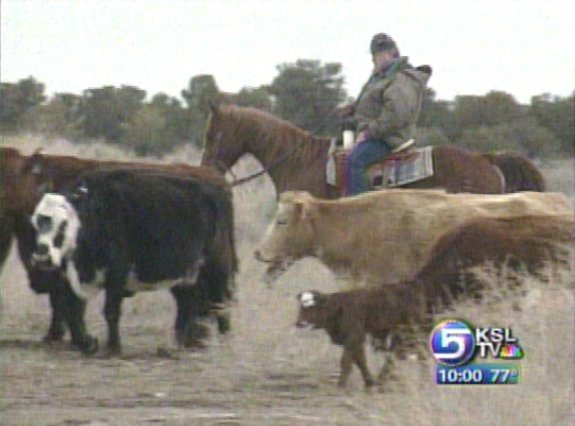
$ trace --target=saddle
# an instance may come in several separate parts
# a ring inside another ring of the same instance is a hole
[[[414,148],[414,140],[409,140],[380,161],[368,167],[367,173],[370,190],[375,190],[400,187],[433,176],[433,147],[429,146],[420,148]],[[327,183],[336,187],[340,195],[344,196],[347,192],[348,171],[347,164],[347,158],[351,149],[331,145],[326,168]]]

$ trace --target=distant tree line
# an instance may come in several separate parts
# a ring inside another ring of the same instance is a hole
[[[492,91],[483,96],[456,96],[453,102],[436,100],[434,90],[428,89],[419,123],[420,129],[420,140],[426,144],[455,144],[466,148],[484,151],[489,151],[505,149],[519,151],[531,157],[544,157],[574,154],[575,135],[574,92],[566,98],[544,94],[532,97],[529,105],[518,104],[511,94],[499,91]]]
[[[344,88],[344,79],[340,63],[322,63],[316,60],[299,60],[294,63],[281,64],[277,68],[278,73],[271,83],[254,88],[244,87],[237,93],[220,92],[213,75],[194,75],[178,98],[159,93],[148,99],[146,91],[129,85],[119,87],[109,86],[87,89],[81,94],[57,93],[48,98],[45,94],[45,85],[31,76],[14,83],[1,82],[0,90],[0,125],[3,133],[28,131],[63,137],[76,142],[100,140],[134,150],[139,155],[161,155],[181,145],[190,143],[201,148],[206,120],[209,114],[209,102],[255,107],[272,113],[318,135],[335,135],[339,130],[339,122],[333,111],[338,104],[351,100]],[[433,89],[427,89],[419,125],[419,145],[451,144],[482,151],[509,149],[519,151],[533,157],[573,155],[575,138],[574,93],[566,98],[544,94],[532,97],[529,105],[519,104],[508,92],[492,91],[483,96],[458,96],[452,101],[438,100]]]

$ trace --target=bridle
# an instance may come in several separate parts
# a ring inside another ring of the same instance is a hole
[[[299,148],[300,144],[296,144],[292,150],[270,165],[264,168],[260,171],[247,176],[240,179],[238,179],[230,172],[235,180],[231,183],[232,187],[234,186],[238,186],[257,178],[267,173],[271,170],[275,169],[276,167],[280,165],[295,153],[296,149]]]
[[[215,158],[213,161],[214,166],[220,170],[229,172],[232,176],[233,180],[231,184],[232,187],[238,186],[253,180],[273,170],[292,156],[301,146],[301,142],[294,145],[291,150],[268,166],[257,172],[238,179],[231,170],[231,168],[225,166],[222,161],[218,159],[221,145],[220,144],[222,136],[221,132],[219,132],[216,137],[216,151]]]
[[[238,186],[248,182],[270,172],[283,163],[288,159],[302,146],[301,142],[294,145],[294,147],[288,152],[270,165],[255,173],[239,179],[231,172],[231,168],[226,168],[223,164],[221,160],[218,160],[221,144],[220,143],[223,136],[222,132],[220,130],[216,135],[215,142],[217,145],[215,157],[213,161],[214,166],[220,170],[229,172],[232,176],[233,180],[231,184],[232,187]],[[330,116],[335,112],[334,108],[327,116],[324,122],[315,130],[307,133],[313,138],[319,138],[314,135],[320,131],[320,130],[325,129],[325,125]]]

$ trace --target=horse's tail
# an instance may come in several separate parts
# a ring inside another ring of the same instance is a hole
[[[488,159],[491,163],[501,171],[505,179],[505,192],[508,193],[523,191],[527,191],[546,192],[546,183],[544,177],[541,172],[533,162],[525,156],[519,153],[511,151],[497,151],[484,154],[484,157]]]

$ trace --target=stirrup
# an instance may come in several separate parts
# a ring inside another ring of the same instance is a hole
[[[415,140],[413,139],[411,139],[405,142],[397,148],[393,150],[392,149],[392,153],[397,153],[406,150],[410,148],[415,144]]]

